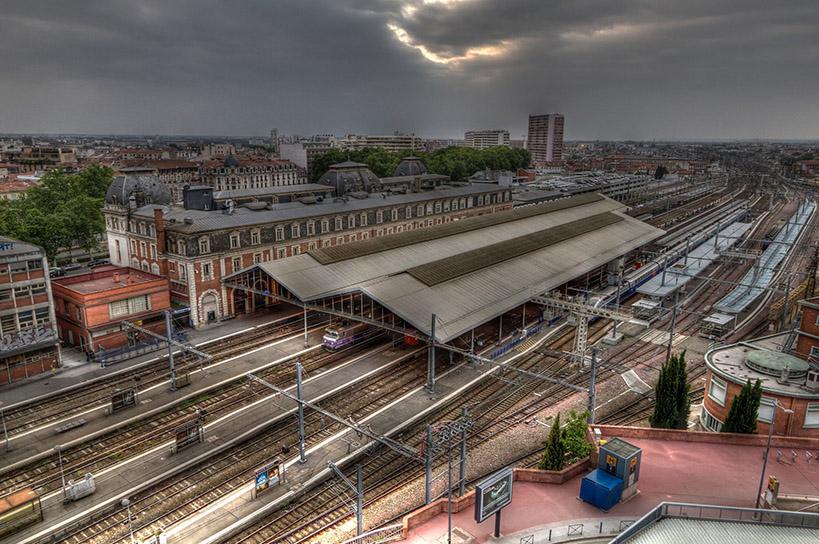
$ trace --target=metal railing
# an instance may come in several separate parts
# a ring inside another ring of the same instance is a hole
[[[342,544],[368,544],[392,542],[398,540],[402,537],[402,525],[400,524],[378,528],[343,542]]]

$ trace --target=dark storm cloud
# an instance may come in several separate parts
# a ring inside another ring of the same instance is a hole
[[[4,67],[0,81],[0,132],[66,132],[263,134],[275,126],[288,133],[389,133],[397,129],[429,136],[462,136],[464,129],[509,128],[515,137],[525,130],[526,114],[558,111],[566,114],[568,138],[811,138],[819,136],[819,107],[815,98],[819,44],[814,26],[819,10],[814,2],[582,1],[507,0],[503,1],[369,0],[234,1],[198,0],[128,2],[107,0],[95,2],[5,2],[0,28]]]

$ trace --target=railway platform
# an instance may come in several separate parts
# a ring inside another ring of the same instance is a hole
[[[52,455],[54,446],[58,444],[63,448],[83,441],[112,429],[123,426],[161,410],[168,405],[195,398],[205,390],[253,371],[266,362],[279,360],[304,350],[303,336],[297,333],[295,338],[275,342],[271,345],[208,367],[203,371],[191,371],[191,385],[171,391],[167,382],[138,391],[137,404],[109,415],[103,406],[96,406],[61,423],[49,425],[10,437],[11,452],[0,452],[0,470],[4,471],[17,465],[31,461],[39,456]],[[164,351],[151,354],[138,359],[102,369],[96,364],[86,364],[85,372],[79,371],[68,374],[57,383],[52,379],[34,381],[2,394],[4,409],[14,406],[14,400],[23,401],[54,393],[54,387],[60,387],[57,391],[84,383],[100,376],[104,376],[150,362],[168,353]],[[287,311],[283,310],[225,323],[225,327],[203,330],[201,334],[190,340],[189,345],[201,345],[209,340],[225,338],[232,334],[237,335],[288,315]],[[314,327],[309,336],[311,346],[316,347],[321,343],[322,327]],[[55,429],[67,423],[68,431],[58,433]],[[85,422],[81,425],[70,425],[81,420]]]
[[[27,379],[0,386],[0,398],[6,407],[46,394],[120,371],[167,355],[167,348],[137,356],[103,368],[99,364],[87,361],[84,354],[70,347],[63,347],[61,351],[62,357],[62,366],[47,374],[38,374]],[[255,313],[196,329],[186,330],[188,338],[187,344],[194,347],[200,346],[204,343],[249,331],[258,326],[287,316],[300,314],[301,310],[287,304],[283,303],[270,311]]]
[[[474,507],[452,514],[453,544],[484,543],[514,544],[555,542],[583,538],[583,542],[607,542],[628,525],[664,501],[754,508],[762,469],[766,436],[730,435],[601,426],[603,439],[618,436],[642,449],[639,493],[623,503],[615,505],[607,514],[578,498],[583,473],[561,485],[526,482],[514,482],[512,503],[501,511],[501,537],[494,538],[494,516],[479,525],[474,521]],[[772,475],[779,480],[781,494],[819,496],[819,463],[806,461],[805,451],[815,452],[819,447],[819,440],[777,437],[772,444],[765,477]],[[448,517],[443,513],[410,530],[405,541],[410,544],[438,544],[447,542]],[[791,461],[791,450],[799,452],[797,460]],[[788,453],[777,462],[777,450]],[[709,442],[691,441],[708,438]]]
[[[295,410],[295,402],[265,397],[247,409],[206,424],[203,443],[171,455],[167,445],[161,445],[115,469],[95,475],[98,490],[89,498],[63,506],[57,493],[51,493],[43,499],[45,521],[15,536],[15,543],[24,544],[35,542],[44,535],[59,531],[77,521],[109,508],[166,477],[201,462],[221,450],[255,435],[277,418],[291,417]],[[204,543],[239,520],[280,508],[316,482],[324,480],[328,474],[328,460],[342,467],[356,457],[356,434],[349,430],[330,435],[316,446],[307,450],[307,462],[299,463],[298,447],[293,448],[285,460],[286,483],[258,498],[253,497],[251,482],[209,505],[198,514],[168,528],[167,532],[170,542]],[[436,393],[431,395],[421,386],[358,423],[369,426],[376,432],[390,436],[406,422],[420,419],[445,403],[449,394],[456,395],[486,377],[487,369],[477,370],[461,365],[441,373],[436,379]],[[305,400],[314,401],[356,379],[378,370],[389,362],[416,352],[425,355],[426,348],[403,347],[380,350],[369,356],[356,356],[341,369],[318,374],[303,383]],[[320,330],[310,337],[311,349],[320,349]],[[296,344],[289,349],[295,353],[304,348],[300,338],[287,341]],[[513,359],[526,353],[516,350],[508,356]],[[540,338],[545,338],[549,331],[543,331]]]
[[[277,402],[269,396],[264,396],[247,407],[204,424],[203,442],[175,453],[171,452],[172,441],[162,443],[114,468],[94,474],[97,491],[93,495],[67,505],[62,504],[59,488],[41,497],[45,521],[4,540],[0,539],[0,544],[19,544],[35,542],[47,535],[56,534],[76,521],[117,505],[122,499],[131,497],[141,489],[160,482],[166,477],[203,461],[219,450],[251,437],[270,424],[274,418],[288,416],[295,408],[281,399]],[[366,356],[357,356],[339,367],[310,377],[303,382],[305,399],[314,401],[354,380],[379,370],[398,356],[409,356],[410,349],[392,351],[381,349],[369,349]],[[310,350],[321,349],[321,330],[310,335]],[[304,349],[299,338],[287,342],[296,344],[281,358],[286,358]],[[275,358],[266,360],[275,363]],[[246,372],[254,371],[250,367]]]

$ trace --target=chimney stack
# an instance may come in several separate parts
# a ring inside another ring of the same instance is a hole
[[[114,282],[119,283],[120,281],[120,276],[119,272],[115,272],[113,276],[113,278]]]

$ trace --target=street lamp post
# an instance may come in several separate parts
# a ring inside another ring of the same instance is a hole
[[[2,420],[2,426],[5,439],[5,451],[10,453],[11,449],[9,443],[8,435],[5,423],[4,415],[2,406],[2,402],[0,402],[0,420]]]
[[[130,513],[130,501],[126,498],[121,501],[122,506],[126,507],[127,511],[128,520],[130,537],[131,541],[131,544],[134,544],[134,538],[132,526],[132,519]]]
[[[61,445],[57,445],[53,448],[58,454],[58,461],[60,469],[62,485],[62,489],[63,501],[65,504],[67,501],[66,492],[66,488],[64,474],[63,466],[61,458]]]
[[[787,414],[794,414],[793,410],[782,408],[775,399],[773,407],[772,417],[769,428],[769,432],[764,457],[762,472],[760,479],[759,487],[756,499],[755,508],[759,508],[760,501],[764,480],[771,440],[773,427],[774,428],[777,407]]]

